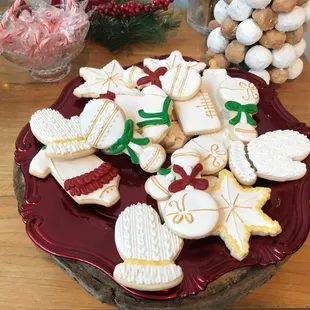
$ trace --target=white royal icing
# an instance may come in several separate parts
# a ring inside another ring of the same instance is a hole
[[[174,100],[184,101],[189,99],[196,95],[200,89],[201,81],[201,77],[199,73],[189,67],[182,67],[180,66],[167,71],[164,75],[160,77],[162,88],[166,93],[168,95]]]
[[[160,290],[170,288],[177,285],[182,281],[183,277],[182,269],[174,263],[183,246],[183,240],[170,231],[165,225],[161,225],[159,216],[151,206],[139,203],[138,204],[127,207],[119,216],[116,222],[115,229],[115,241],[117,249],[124,262],[116,266],[113,275],[116,281],[128,287],[143,290]],[[154,265],[154,263],[160,264],[162,261],[163,265]]]
[[[255,128],[251,125],[245,122],[239,122],[239,123],[235,125],[231,131],[231,138],[234,140],[239,140],[245,143],[247,143],[254,139],[258,136],[258,134]]]
[[[265,203],[270,197],[270,188],[244,188],[240,186],[229,171],[223,170],[219,175],[219,180],[216,186],[211,190],[211,194],[216,201],[219,207],[220,217],[219,222],[214,235],[218,235],[222,238],[233,257],[239,260],[243,260],[247,255],[249,251],[249,240],[251,235],[271,236],[275,236],[281,232],[281,228],[278,222],[271,219],[261,210]]]
[[[206,174],[209,175],[217,173],[225,167],[227,163],[228,157],[227,150],[225,146],[219,141],[211,137],[207,136],[199,136],[189,141],[184,147],[185,149],[189,148],[195,150],[200,153],[201,157],[201,161],[200,162],[203,166],[202,174]]]
[[[63,188],[66,180],[79,176],[92,171],[104,163],[100,158],[95,155],[91,155],[80,158],[64,160],[65,159],[57,159],[47,158],[45,150],[40,150],[38,154],[33,158],[30,164],[29,171],[30,174],[40,178],[46,178],[50,173]],[[120,198],[120,194],[118,188],[120,178],[118,175],[107,184],[105,184],[99,189],[86,195],[75,196],[71,196],[69,192],[67,192],[72,198],[75,201],[79,204],[97,204],[109,207],[116,203]]]
[[[198,72],[200,72],[204,70],[206,66],[206,64],[202,62],[190,61],[185,61],[182,56],[181,52],[177,51],[173,51],[168,58],[161,60],[150,58],[148,58],[144,59],[144,66],[148,67],[151,71],[155,71],[157,69],[161,67],[165,67],[169,70],[173,69],[179,66],[184,67],[189,67],[194,70]]]
[[[123,77],[125,71],[119,63],[115,59],[101,69],[84,67],[80,68],[80,75],[86,82],[75,89],[73,93],[78,97],[95,98],[99,97],[101,94],[105,94],[109,91],[115,93],[138,93],[139,91],[135,89],[131,89],[126,86]]]
[[[126,69],[123,76],[123,80],[126,86],[130,88],[136,88],[137,86],[137,81],[142,77],[147,76],[142,69],[136,66],[131,66],[130,68]]]

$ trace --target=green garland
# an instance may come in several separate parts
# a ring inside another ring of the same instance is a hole
[[[181,21],[180,15],[173,10],[163,11],[159,10],[155,12],[143,13],[123,18],[118,16],[107,18],[98,12],[94,12],[90,20],[90,29],[88,35],[89,38],[99,43],[112,52],[118,52],[122,50],[130,48],[131,45],[141,44],[152,44],[156,45],[161,44],[167,39],[167,33],[178,28]]]

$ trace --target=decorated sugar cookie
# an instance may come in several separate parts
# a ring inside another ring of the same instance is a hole
[[[113,154],[117,154],[124,153],[130,156],[131,162],[134,164],[140,164],[141,168],[147,172],[153,173],[159,170],[166,158],[166,153],[162,146],[158,144],[152,144],[148,137],[143,137],[134,130],[134,122],[130,119],[125,120],[124,113],[121,108],[112,101],[105,99],[94,99],[88,102],[80,116],[81,120],[81,131],[84,137],[92,147],[104,150],[108,150]]]
[[[80,128],[80,119],[78,116],[74,116],[69,119],[64,118],[60,113],[61,112],[51,109],[44,109],[38,111],[33,114],[30,120],[30,124],[31,130],[35,137],[42,143],[46,145],[46,149],[45,152],[46,156],[53,158],[74,158],[86,156],[94,153],[95,149],[91,147],[83,137]]]
[[[110,207],[116,203],[120,198],[120,194],[118,189],[120,178],[118,174],[118,170],[109,163],[103,161],[95,155],[90,155],[80,158],[63,160],[65,159],[51,158],[47,157],[46,152],[47,149],[43,148],[31,161],[29,171],[30,174],[39,178],[45,178],[51,173],[56,180],[72,198],[75,201],[79,204],[95,204],[102,205],[106,207]]]
[[[199,63],[195,61],[185,61],[182,56],[181,52],[177,51],[173,51],[168,58],[161,60],[150,58],[148,58],[144,59],[144,66],[148,67],[150,70],[154,71],[160,67],[165,67],[169,70],[179,67],[179,66],[184,67],[189,67],[194,70],[198,72],[200,72],[204,70],[206,66],[206,64],[202,62]]]
[[[296,131],[288,130],[278,130],[276,131],[268,132],[251,141],[245,145],[239,141],[232,142],[229,151],[229,167],[239,182],[245,185],[253,185],[258,177],[269,180],[281,182],[300,179],[306,174],[307,169],[305,164],[300,162],[306,158],[310,153],[310,140],[305,136]]]
[[[240,186],[234,177],[232,173],[226,170],[222,170],[219,174],[219,179],[217,184],[211,190],[211,194],[218,204],[220,215],[220,220],[214,234],[220,236],[225,243],[232,256],[238,260],[242,260],[249,254],[249,240],[251,235],[270,236],[275,236],[281,233],[281,227],[277,221],[274,221],[262,211],[262,207],[270,198],[271,189],[261,187],[253,188]]]
[[[80,75],[85,81],[85,83],[81,85],[74,90],[74,95],[78,97],[93,98],[98,98],[102,94],[106,94],[107,92],[111,92],[117,94],[119,93],[132,94],[140,92],[136,89],[132,89],[125,84],[123,77],[125,70],[115,59],[108,64],[101,69],[91,68],[86,67],[80,68]]]
[[[197,95],[192,98],[185,101],[174,101],[175,114],[184,133],[189,136],[197,135],[216,132],[221,129],[221,122],[216,110],[215,105],[210,98],[208,94],[201,91],[199,91]]]
[[[190,140],[184,147],[186,149],[191,149],[196,151],[200,153],[201,157],[201,163],[203,167],[202,174],[205,175],[209,175],[214,174],[218,172],[223,169],[227,165],[228,157],[227,150],[225,146],[219,141],[211,137],[207,136],[200,136]]]
[[[154,84],[143,89],[140,94],[132,95],[124,95],[120,94],[116,96],[114,101],[123,111],[127,119],[132,119],[136,125],[136,130],[143,136],[148,137],[155,143],[161,142],[165,137],[171,126],[171,116],[173,108],[173,103],[170,97],[161,89]]]
[[[130,67],[124,71],[123,78],[123,80],[125,84],[128,88],[136,88],[137,86],[136,81],[137,83],[137,80],[146,75],[143,70],[139,67],[135,66],[132,66]]]
[[[190,99],[198,93],[200,88],[201,82],[201,77],[199,73],[189,67],[182,67],[180,66],[167,71],[164,75],[160,77],[161,85],[162,83],[162,88],[166,93],[168,95],[174,100],[183,101]]]
[[[172,116],[170,129],[165,137],[162,141],[161,144],[165,149],[168,154],[172,153],[176,150],[182,148],[189,138],[189,136],[186,136],[180,126],[178,121],[173,118],[175,117]]]
[[[179,149],[171,155],[172,169],[170,173],[166,174],[159,174],[148,179],[145,185],[146,192],[153,198],[160,200],[159,208],[166,224],[172,231],[183,238],[192,239],[199,239],[207,236],[211,234],[215,228],[217,224],[219,216],[218,209],[216,203],[209,194],[205,191],[208,187],[208,180],[201,178],[202,165],[200,163],[200,154],[194,150],[188,149]]]
[[[148,291],[158,291],[168,289],[176,286],[182,282],[183,278],[183,273],[181,268],[174,263],[182,249],[183,245],[183,240],[170,231],[166,225],[161,225],[159,216],[151,206],[140,203],[127,207],[119,216],[116,222],[115,229],[115,241],[117,249],[124,262],[117,265],[114,270],[113,275],[114,279],[119,283],[127,287],[139,290]]]

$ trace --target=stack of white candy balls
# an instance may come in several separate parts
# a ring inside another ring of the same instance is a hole
[[[216,5],[214,11],[215,20],[211,21],[209,25],[211,32],[207,40],[208,49],[206,53],[206,59],[212,68],[226,68],[231,64],[237,65],[243,62],[249,67],[251,72],[261,77],[269,84],[271,79],[272,82],[280,84],[298,77],[301,73],[303,69],[303,62],[300,58],[305,51],[306,45],[303,35],[307,28],[307,23],[310,19],[310,0],[220,0]]]

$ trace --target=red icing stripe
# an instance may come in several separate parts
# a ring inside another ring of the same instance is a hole
[[[103,185],[108,184],[112,180],[118,175],[118,169],[114,168],[111,163],[106,162],[102,164],[97,168],[92,171],[76,177],[69,179],[64,182],[64,189],[69,192],[71,196],[87,195],[103,187]]]

